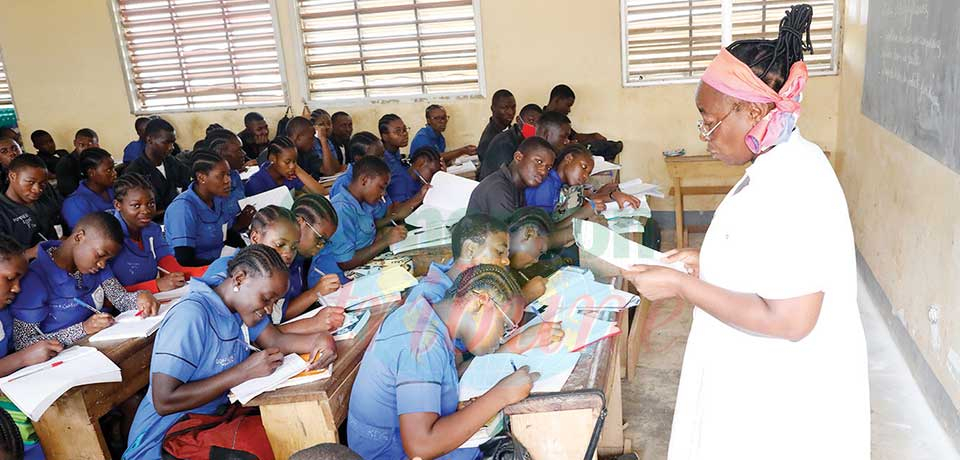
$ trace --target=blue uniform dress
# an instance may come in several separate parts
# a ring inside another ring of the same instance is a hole
[[[120,215],[119,211],[114,210],[113,214],[119,221],[125,237],[121,251],[108,263],[113,273],[123,286],[129,286],[158,278],[158,261],[164,257],[174,255],[172,250],[165,239],[161,228],[158,224],[151,222],[141,230],[141,239],[142,247],[130,237],[130,233],[127,224]]]
[[[123,159],[123,163],[130,163],[142,156],[145,150],[145,142],[141,140],[137,140],[129,143],[124,149]]]
[[[384,321],[362,359],[350,398],[347,426],[348,446],[366,459],[406,459],[399,430],[399,415],[422,412],[437,413],[441,418],[456,412],[459,397],[458,378],[453,343],[446,326],[423,296],[409,298],[405,304],[390,314]],[[475,459],[480,457],[479,449],[457,449],[441,459]]]
[[[226,208],[227,197],[213,197],[214,208],[209,207],[196,193],[193,184],[185,191],[176,197],[167,209],[164,216],[164,228],[169,245],[173,248],[180,247],[191,247],[195,249],[196,259],[211,260],[218,258],[223,248],[227,228],[235,218],[227,213]]]
[[[337,195],[346,191],[348,186],[353,178],[352,164],[349,164],[343,174],[335,180],[330,192],[330,197],[331,199]],[[386,202],[379,202],[374,205],[365,205],[372,207],[376,219],[380,219],[384,217],[389,207],[394,202],[388,194],[385,196]]]
[[[411,175],[406,169],[402,175],[391,175],[391,180],[387,188],[387,194],[393,202],[405,202],[421,191],[423,184],[419,178]]]
[[[167,313],[157,333],[153,349],[150,366],[151,382],[153,374],[162,373],[185,383],[207,379],[239,364],[249,356],[249,352],[241,330],[242,321],[239,315],[231,311],[203,278],[194,278],[189,281],[190,292]],[[215,412],[219,406],[229,404],[226,392],[201,406],[184,411],[162,416],[154,408],[152,382],[138,409],[130,431],[128,446],[122,459],[160,459],[163,436],[186,413],[210,414]]]
[[[390,191],[390,187],[392,187],[394,183],[403,180],[403,176],[409,177],[408,169],[409,165],[404,162],[401,158],[399,150],[395,152],[384,151],[384,160],[390,171],[390,184],[388,184],[388,195],[392,196],[393,195]]]
[[[57,266],[47,252],[48,248],[61,245],[61,241],[49,241],[40,244],[36,258],[30,263],[28,271],[21,280],[21,291],[10,308],[14,318],[27,323],[38,323],[41,330],[45,333],[54,332],[81,322],[89,318],[93,313],[79,304],[77,299],[97,308],[102,308],[105,296],[101,283],[115,276],[109,266],[93,274],[82,274],[79,281]]]
[[[239,201],[246,197],[244,190],[244,184],[240,176],[239,172],[235,170],[230,170],[231,186],[231,190],[226,202],[225,211],[226,213],[234,218],[241,212]]]
[[[329,149],[333,155],[341,164],[345,163],[342,152],[338,150],[336,146],[332,140],[328,137],[327,142]],[[314,137],[314,151],[319,158],[323,159],[323,153],[319,138]]]
[[[442,299],[444,295],[453,285],[453,280],[449,278],[446,273],[453,265],[453,259],[440,264],[431,262],[427,273],[411,290],[408,294],[409,299],[422,295],[432,304],[437,302]]]
[[[93,212],[113,210],[114,191],[112,187],[107,189],[109,199],[105,199],[99,194],[94,192],[87,187],[86,180],[80,182],[79,186],[70,196],[65,199],[61,212],[63,218],[69,228],[73,228],[80,219],[86,215]]]
[[[24,460],[40,460],[46,458],[39,443],[39,439],[34,430],[30,421],[25,414],[18,409],[15,405],[4,396],[0,395],[0,408],[6,411],[14,421],[18,428],[24,445]],[[9,352],[13,351],[12,341],[13,327],[13,318],[9,308],[4,308],[0,310],[0,358],[5,357]]]
[[[536,187],[527,187],[524,192],[527,206],[535,206],[543,209],[553,216],[560,197],[560,192],[563,186],[563,183],[555,169],[551,169],[540,185]]]
[[[411,155],[424,146],[430,146],[434,148],[440,153],[446,152],[446,145],[444,135],[436,131],[431,126],[425,126],[418,131],[410,144],[410,150]]]
[[[268,169],[272,164],[270,161],[261,165],[259,171],[251,176],[248,180],[244,188],[246,196],[253,196],[273,189],[281,185],[285,186],[291,190],[299,190],[304,187],[304,183],[298,178],[292,180],[284,179],[282,184],[277,184],[269,174]]]
[[[313,287],[322,275],[318,271],[328,274],[337,273],[343,283],[348,281],[337,264],[353,259],[356,251],[370,246],[374,241],[376,234],[375,220],[373,208],[365,203],[361,203],[349,192],[337,194],[331,201],[338,217],[338,227],[328,243],[313,259],[307,279],[309,287]]]

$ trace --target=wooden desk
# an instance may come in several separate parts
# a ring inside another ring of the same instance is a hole
[[[337,343],[338,357],[334,364],[333,376],[325,380],[264,393],[245,405],[259,407],[264,427],[276,459],[287,459],[295,452],[321,443],[338,442],[338,427],[346,419],[350,392],[359,369],[361,359],[387,314],[401,304],[397,302],[373,308],[371,317],[367,325],[358,337]]]
[[[683,201],[685,196],[694,195],[725,195],[743,175],[746,166],[728,166],[709,155],[697,155],[693,156],[665,157],[666,166],[672,181],[672,186],[669,193],[674,196],[676,231],[677,248],[687,247],[687,240],[683,217],[684,207]],[[710,185],[683,185],[683,181],[691,179],[696,182],[710,181]]]
[[[448,244],[429,248],[416,249],[399,254],[401,256],[410,256],[413,260],[414,269],[413,276],[420,277],[426,275],[432,262],[440,263],[452,259],[452,247]]]
[[[108,343],[93,344],[83,341],[78,344],[97,348],[121,368],[122,382],[105,383],[75,387],[63,394],[44,414],[34,426],[48,459],[90,460],[111,459],[99,422],[101,417],[148,385],[149,375],[149,366],[155,334],[147,338]]]

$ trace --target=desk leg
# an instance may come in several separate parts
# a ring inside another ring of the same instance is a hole
[[[321,443],[338,442],[337,426],[334,420],[332,411],[327,401],[323,400],[259,406],[264,427],[276,459],[286,459],[296,452]]]
[[[684,238],[684,225],[683,210],[684,212],[683,198],[680,177],[674,179],[673,183],[674,191],[675,210],[676,238],[676,248],[683,248],[686,246]]]
[[[645,332],[645,327],[651,306],[650,302],[646,297],[641,297],[640,305],[637,305],[627,341],[627,347],[623,354],[627,356],[627,370],[626,375],[629,382],[635,378],[641,345]]]
[[[34,423],[34,427],[39,437],[47,458],[51,460],[65,459],[100,460],[107,460],[111,458],[107,445],[100,428],[99,421],[88,413],[84,399],[79,391],[72,391],[50,406],[38,422]]]
[[[586,448],[589,444],[598,414],[591,409],[577,409],[564,411],[511,415],[511,422],[512,432],[520,443],[525,446],[534,460],[571,459],[582,459]],[[552,434],[547,437],[545,433]]]
[[[603,456],[622,455],[624,451],[621,375],[619,369],[615,368],[611,381],[605,390],[607,413],[604,425],[601,432],[597,450],[598,455]]]

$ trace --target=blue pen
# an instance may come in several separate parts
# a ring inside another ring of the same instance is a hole
[[[79,305],[89,310],[95,314],[103,313],[102,311],[90,305],[79,298],[74,298],[73,300]]]

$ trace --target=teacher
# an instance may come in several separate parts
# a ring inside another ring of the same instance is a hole
[[[669,252],[665,261],[683,261],[689,273],[653,266],[635,266],[623,273],[642,295],[654,301],[677,296],[695,305],[681,373],[668,456],[670,460],[705,459],[823,459],[868,460],[870,447],[870,414],[865,341],[857,303],[857,278],[853,236],[844,194],[827,158],[819,147],[803,138],[795,123],[808,73],[801,53],[812,50],[810,39],[811,6],[798,4],[785,13],[777,40],[742,40],[722,49],[706,70],[696,92],[696,105],[702,117],[698,130],[711,155],[729,165],[752,163],[717,209],[700,251],[686,248]]]

